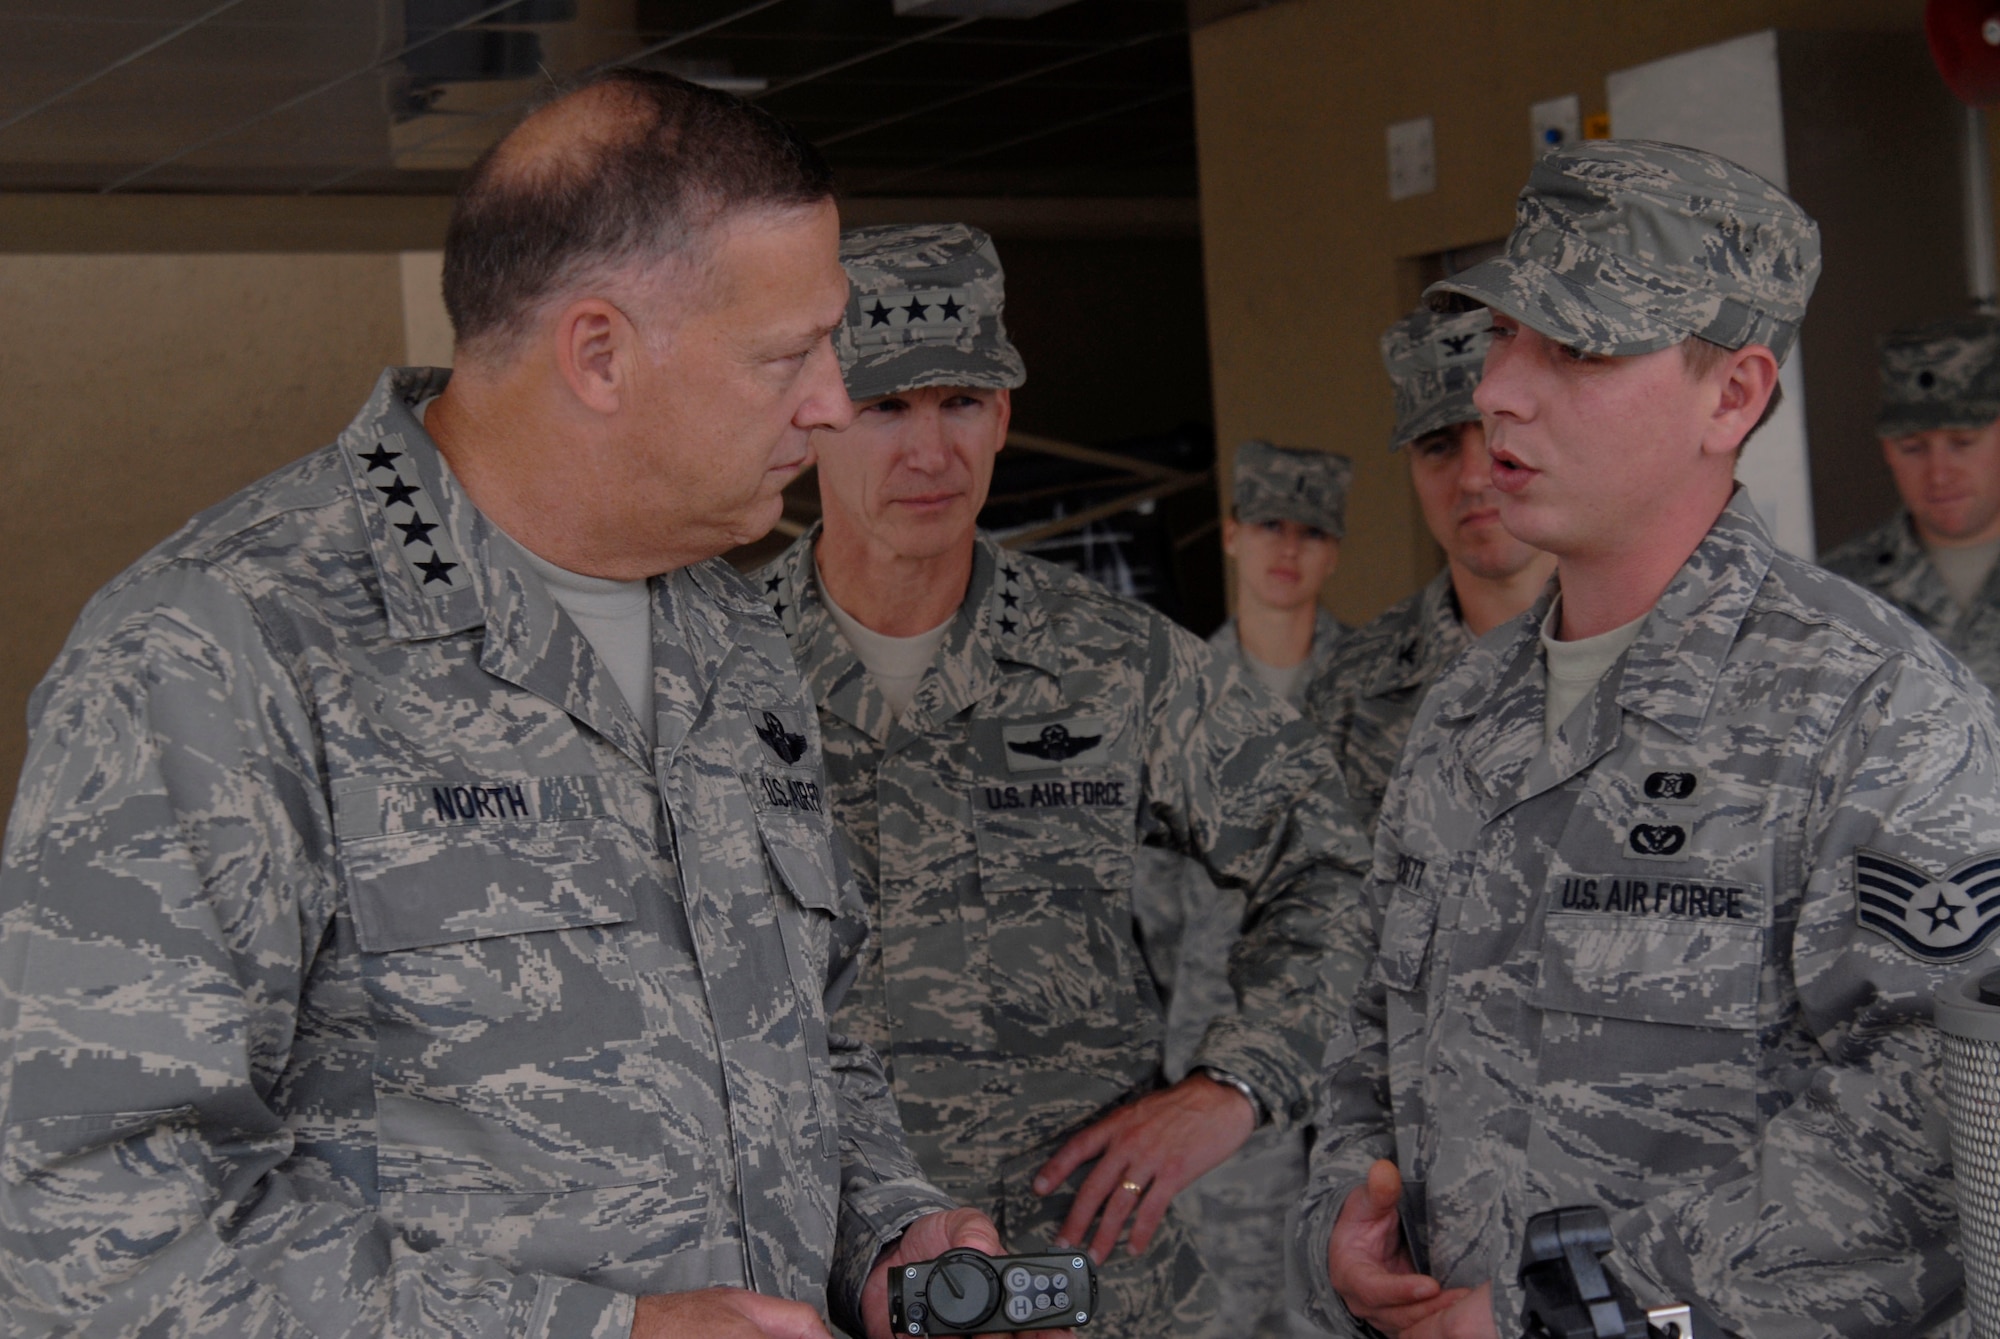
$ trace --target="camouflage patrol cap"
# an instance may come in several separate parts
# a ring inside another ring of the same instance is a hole
[[[1548,154],[1537,164],[1517,201],[1516,223],[1502,255],[1429,287],[1424,297],[1435,310],[1455,310],[1475,303],[1493,308],[1550,338],[1592,354],[1626,357],[1661,350],[1694,335],[1730,349],[1765,344],[1781,362],[1794,342],[1821,264],[1818,226],[1783,191],[1746,169],[1710,153],[1660,142],[1591,140]]]
[[[879,225],[844,231],[839,252],[851,284],[847,313],[835,341],[850,398],[859,401],[931,386],[1014,388],[1026,382],[1025,366],[1003,327],[1004,273],[989,235],[965,224]]]
[[[1391,326],[1379,340],[1384,364],[1395,387],[1396,419],[1390,438],[1391,451],[1438,430],[1481,418],[1471,396],[1479,382],[1486,350],[1490,343],[1491,313],[1481,306],[1465,313],[1438,313],[1422,307]]]
[[[1344,455],[1323,451],[1279,446],[1260,440],[1249,440],[1240,445],[1233,460],[1233,510],[1238,520],[1252,524],[1270,520],[1292,520],[1317,527],[1336,538],[1344,537],[1345,502],[1353,471],[1352,461]]]
[[[1882,400],[1875,429],[1880,437],[1895,438],[1929,430],[1983,427],[2000,417],[2000,318],[1977,316],[1892,332],[1881,343]]]

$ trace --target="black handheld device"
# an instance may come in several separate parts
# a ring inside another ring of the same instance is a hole
[[[1096,1310],[1097,1278],[1089,1257],[1081,1251],[992,1256],[967,1247],[948,1251],[932,1260],[898,1267],[889,1274],[891,1331],[899,1335],[986,1334],[1087,1326]]]
[[[1615,1245],[1607,1214],[1596,1206],[1573,1206],[1538,1213],[1527,1221],[1517,1279],[1526,1294],[1522,1322],[1526,1339],[1706,1339],[1696,1332],[1692,1309],[1683,1302],[1647,1309],[1602,1261]]]

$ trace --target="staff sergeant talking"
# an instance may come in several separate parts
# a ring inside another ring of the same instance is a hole
[[[847,302],[827,169],[785,125],[732,99],[662,75],[614,70],[542,105],[475,167],[453,213],[444,261],[458,370],[391,369],[340,438],[200,516],[97,594],[32,702],[32,745],[0,868],[0,1325],[9,1334],[811,1339],[836,1326],[885,1339],[887,1268],[958,1243],[998,1249],[991,1223],[927,1185],[908,1155],[876,1057],[826,1022],[856,964],[833,924],[850,902],[824,806],[817,725],[776,621],[716,553],[767,531],[817,429],[841,430],[852,418],[829,337]]]
[[[1688,1304],[1700,1334],[1900,1339],[1947,1332],[1962,1303],[1932,1001],[1940,985],[1992,960],[2000,909],[1976,890],[2000,853],[2000,766],[1990,697],[1967,670],[1883,601],[1780,550],[1732,476],[1739,452],[1769,409],[1820,267],[1818,227],[1779,189],[1724,159],[1678,146],[1607,140],[1554,151],[1533,168],[1504,255],[1431,287],[1432,303],[1488,306],[1495,330],[1477,391],[1503,524],[1518,538],[1558,556],[1558,592],[1469,649],[1427,695],[1380,814],[1366,906],[1348,925],[1378,950],[1353,1014],[1359,1052],[1335,1069],[1306,1209],[1325,1319],[1411,1338],[1519,1334],[1523,1299],[1514,1279],[1528,1217],[1561,1206],[1593,1205],[1609,1215],[1617,1269],[1643,1305]]]
[[[1328,953],[1335,909],[1353,899],[1362,847],[1331,754],[1315,729],[1216,664],[1214,652],[1154,612],[1061,569],[1007,550],[974,529],[1025,367],[1003,331],[1001,264],[986,235],[958,224],[850,230],[841,252],[854,287],[839,343],[856,420],[815,433],[824,521],[759,574],[818,704],[835,815],[866,900],[873,947],[835,1021],[881,1051],[914,1151],[933,1181],[993,1213],[1014,1249],[1083,1244],[1106,1266],[1096,1332],[1135,1339],[1202,1333],[1215,1319],[1215,1292],[1169,1203],[1264,1124],[1286,1128],[1310,1116],[1314,1084],[1359,966]],[[1230,966],[1243,1008],[1211,1025],[1188,1078],[1163,1084],[1161,1002],[1134,935],[1131,889],[1137,849],[1162,843],[1200,859],[1218,883],[1247,891],[1244,935]]]

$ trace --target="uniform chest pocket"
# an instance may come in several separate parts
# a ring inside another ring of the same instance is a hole
[[[1756,1028],[1765,930],[1753,924],[1673,923],[1634,916],[1555,914],[1544,925],[1534,1002],[1539,1008],[1648,1023],[1735,1031]]]
[[[588,819],[404,832],[344,842],[342,861],[376,1045],[374,1081],[378,1123],[377,1185],[385,1192],[548,1193],[653,1181],[706,1159],[699,1131],[684,1129],[660,1101],[638,983],[624,947],[637,889],[648,874],[630,835],[614,821]]]
[[[1030,1044],[1084,1021],[1125,1026],[1138,1017],[1140,1004],[1135,975],[1143,969],[1133,939],[1130,904],[1135,836],[1131,810],[1077,806],[991,809],[974,802],[986,983],[1002,1044]],[[1005,1040],[1009,1033],[1023,1034],[1011,1043]]]
[[[1541,1017],[1534,1086],[1544,1105],[1531,1157],[1582,1158],[1603,1171],[1602,1182],[1635,1197],[1704,1178],[1753,1139],[1758,1125],[1757,1086],[1763,1055],[1758,1028],[1765,929],[1754,924],[1676,923],[1626,915],[1554,913],[1545,922],[1532,1001]],[[1562,1131],[1571,1141],[1562,1148],[1553,1131]]]

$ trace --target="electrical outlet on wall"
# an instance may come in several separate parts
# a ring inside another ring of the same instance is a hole
[[[1393,123],[1387,127],[1387,146],[1390,200],[1398,200],[1434,191],[1436,187],[1436,176],[1433,119],[1426,116]]]
[[[1534,154],[1537,158],[1551,151],[1574,144],[1582,137],[1579,98],[1573,94],[1533,104],[1530,110],[1531,136]]]

